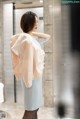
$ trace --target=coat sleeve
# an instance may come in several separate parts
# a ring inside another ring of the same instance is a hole
[[[17,80],[19,79],[20,75],[20,70],[16,70],[16,68],[20,69],[18,67],[19,65],[20,60],[19,57],[18,46],[17,48],[15,44],[14,46],[15,40],[16,39],[11,39],[10,41],[10,45],[11,55],[12,65],[14,74]]]
[[[26,41],[25,40],[24,51],[23,53],[22,51],[23,57],[23,68],[22,72],[23,76],[23,79],[27,88],[30,88],[32,86],[33,74],[33,47],[32,43],[30,43]]]
[[[15,55],[19,56],[19,48],[20,46],[19,45],[15,43],[12,47],[11,45],[11,50]]]

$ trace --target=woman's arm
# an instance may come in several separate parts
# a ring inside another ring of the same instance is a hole
[[[44,33],[36,32],[32,32],[33,36],[35,36],[43,38],[48,38],[49,40],[50,36],[50,35]]]

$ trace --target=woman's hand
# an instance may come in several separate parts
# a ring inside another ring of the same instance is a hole
[[[44,33],[36,32],[32,32],[32,35],[35,36],[43,38],[48,38],[49,40],[50,36],[50,35]]]

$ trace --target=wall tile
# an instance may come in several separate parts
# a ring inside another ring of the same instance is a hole
[[[52,53],[46,53],[45,59],[45,63],[44,74],[44,79],[47,80],[53,80],[52,77],[53,79],[52,74],[52,69],[53,71],[52,63],[53,65],[52,57]]]
[[[44,81],[44,102],[45,106],[47,106],[52,107],[54,103],[53,100],[53,88],[52,81]]]
[[[44,0],[43,4],[44,2],[44,11],[45,9],[44,14],[44,22],[45,26],[47,24],[49,24],[47,25],[52,24],[53,18],[53,17],[52,13],[53,15],[52,10],[53,4],[53,0]]]
[[[50,39],[46,42],[44,48],[45,48],[45,52],[53,52],[53,36],[52,25],[45,25],[45,27],[44,32],[50,35]]]

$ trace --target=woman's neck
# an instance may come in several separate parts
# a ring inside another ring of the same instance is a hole
[[[33,35],[32,31],[28,32],[28,35],[29,33],[32,37]]]

